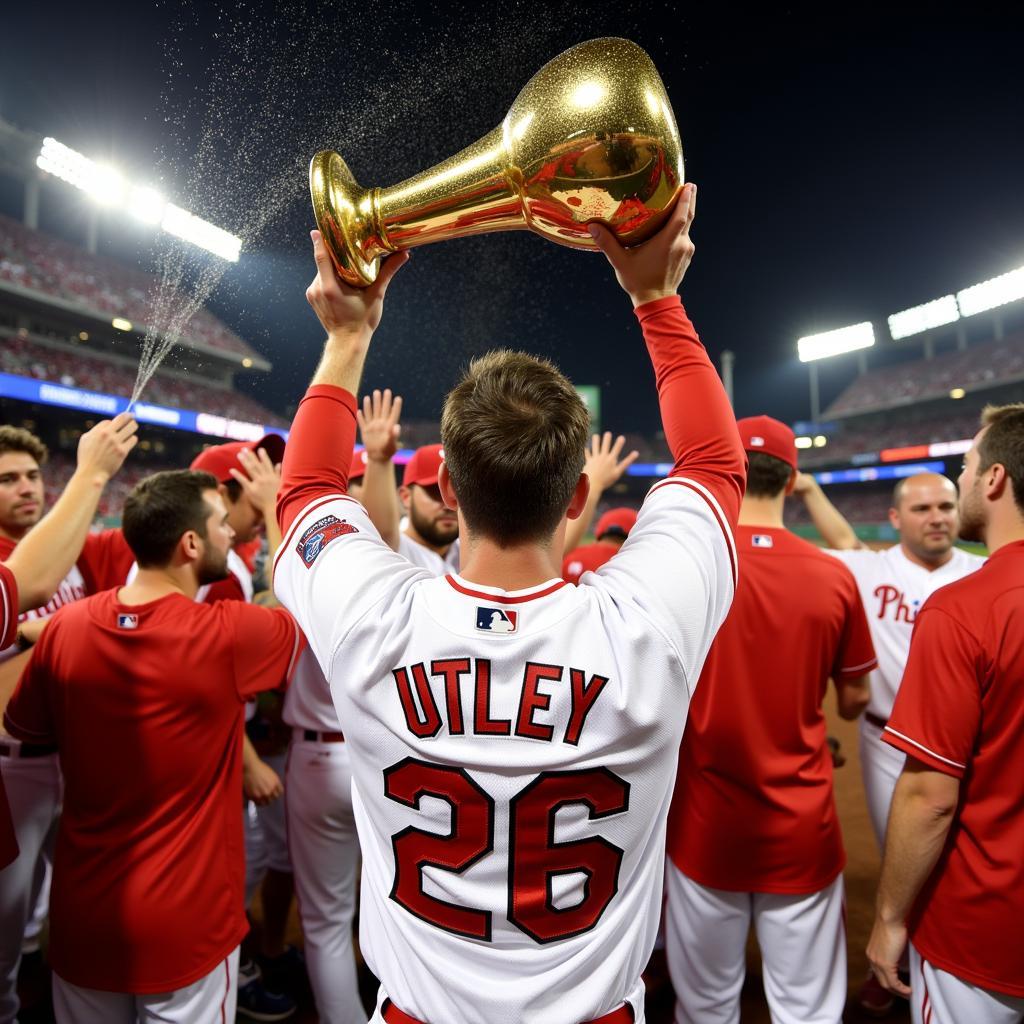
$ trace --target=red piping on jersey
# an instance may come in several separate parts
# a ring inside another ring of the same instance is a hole
[[[664,486],[673,485],[680,485],[688,488],[701,497],[711,510],[724,535],[730,560],[732,580],[735,588],[738,584],[738,572],[733,540],[731,531],[716,503],[702,487],[686,479],[678,477],[670,477],[660,482],[651,488],[651,492]]]
[[[355,499],[343,494],[338,493],[327,496],[315,502],[297,516],[290,526],[279,547],[274,559],[275,571],[279,560],[286,549],[290,544],[300,525],[305,521],[307,517],[321,507],[334,501],[351,501],[356,504]]]
[[[444,579],[457,591],[468,596],[501,604],[518,604],[527,602],[547,596],[568,585],[566,581],[562,580],[543,590],[535,593],[512,597],[496,595],[463,587],[449,573]]]

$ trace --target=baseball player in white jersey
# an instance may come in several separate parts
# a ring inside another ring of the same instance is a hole
[[[802,497],[815,524],[833,555],[848,565],[856,579],[871,630],[879,667],[870,674],[871,700],[860,722],[860,754],[869,814],[881,850],[893,791],[903,766],[904,755],[880,739],[893,706],[907,660],[913,627],[919,609],[934,591],[978,569],[985,559],[953,546],[958,534],[957,490],[953,482],[940,474],[924,473],[901,479],[895,488],[888,519],[899,535],[899,543],[881,552],[863,547],[852,529],[809,474],[799,474],[796,492]]]
[[[327,682],[315,657],[306,649],[302,655],[284,701],[284,722],[293,729],[285,776],[285,800],[289,851],[293,869],[308,974],[321,1024],[365,1024],[367,1018],[359,995],[352,932],[356,906],[359,848],[352,802],[352,774],[349,750]],[[349,473],[349,495],[359,501],[368,458],[363,449],[354,453]],[[373,432],[360,420],[363,436]]]
[[[10,427],[0,428],[0,561],[18,565],[21,577],[29,565],[45,579],[45,595],[33,611],[24,607],[26,597],[40,597],[39,585],[23,587],[21,623],[28,640],[36,638],[26,623],[46,618],[61,606],[81,598],[102,584],[108,561],[102,539],[87,536],[103,487],[136,443],[137,423],[124,413],[112,421],[104,421],[80,438],[77,471],[47,522],[47,528],[24,543],[43,516],[44,490],[42,468],[47,456],[45,445],[27,431]],[[0,732],[0,763],[19,852],[16,859],[0,869],[0,1020],[6,1024],[16,1019],[19,1005],[16,988],[23,939],[35,908],[45,917],[49,858],[60,809],[62,782],[56,749],[17,742]],[[6,706],[26,658],[18,656],[20,643],[0,650],[0,706]],[[41,570],[57,561],[66,570],[62,579]],[[40,553],[38,542],[45,542],[48,549]],[[80,554],[88,540],[88,554]]]
[[[664,868],[665,821],[690,691],[735,590],[734,524],[743,487],[744,457],[725,392],[675,293],[693,251],[688,235],[696,190],[688,184],[661,233],[640,247],[625,251],[603,227],[591,228],[632,301],[652,359],[674,469],[648,495],[631,536],[615,559],[574,588],[559,578],[565,522],[584,506],[589,482],[581,473],[590,417],[572,386],[551,364],[520,353],[496,352],[475,361],[446,401],[441,427],[446,459],[437,478],[446,506],[457,510],[465,549],[461,573],[437,577],[407,562],[383,543],[362,507],[347,495],[348,452],[355,435],[355,394],[387,284],[407,257],[392,255],[371,288],[357,291],[339,283],[318,232],[313,234],[318,276],[306,294],[328,332],[323,361],[295,419],[285,460],[279,511],[284,539],[276,565],[275,591],[301,622],[330,686],[352,759],[354,808],[363,854],[360,948],[382,984],[373,1022],[443,1024],[643,1021],[642,978],[657,930]]]

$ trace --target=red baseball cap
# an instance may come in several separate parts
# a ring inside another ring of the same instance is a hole
[[[276,465],[282,462],[285,449],[285,439],[278,434],[270,433],[257,442],[233,442],[208,447],[198,454],[191,463],[190,469],[207,472],[214,476],[220,483],[232,480],[231,469],[236,469],[244,474],[245,471],[238,457],[242,450],[256,451],[261,448],[266,450],[272,462]]]
[[[794,432],[785,424],[769,416],[761,415],[738,420],[737,424],[744,449],[748,452],[760,452],[778,458],[795,470],[797,466],[797,452]]]
[[[442,445],[438,444],[419,447],[406,464],[403,477],[403,485],[407,487],[416,484],[423,486],[431,486],[437,484],[440,465],[444,459],[444,451]]]
[[[595,531],[595,537],[599,540],[606,534],[614,534],[626,537],[637,522],[637,512],[631,508],[621,507],[608,510],[599,518]]]
[[[348,478],[350,482],[357,480],[363,477],[368,461],[368,457],[365,449],[358,449],[353,452],[352,459],[350,465]]]

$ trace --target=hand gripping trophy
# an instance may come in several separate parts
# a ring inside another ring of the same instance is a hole
[[[592,250],[597,248],[586,227],[593,220],[608,225],[625,245],[638,244],[656,232],[669,213],[684,183],[682,150],[677,125],[660,76],[646,53],[632,41],[603,37],[576,45],[548,63],[525,85],[501,124],[478,142],[441,163],[391,188],[365,189],[358,185],[344,160],[334,151],[320,151],[311,161],[310,182],[316,220],[340,277],[354,286],[367,286],[375,280],[382,255],[446,239],[505,230],[530,230],[566,246]]]

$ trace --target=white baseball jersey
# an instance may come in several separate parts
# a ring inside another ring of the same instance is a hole
[[[518,593],[480,586],[457,575],[436,577],[386,547],[359,503],[342,495],[321,497],[307,505],[287,532],[274,573],[277,595],[297,618],[328,681],[352,758],[354,809],[364,858],[361,921],[361,949],[394,1005],[423,1021],[499,1024],[590,1020],[629,1002],[643,1020],[641,973],[653,948],[662,896],[666,818],[688,702],[715,632],[728,611],[735,585],[735,552],[724,514],[703,486],[675,477],[652,488],[629,538],[615,559],[575,588],[557,579]]]
[[[341,727],[328,683],[315,656],[307,648],[301,654],[290,684],[285,694],[282,718],[286,724],[295,728],[326,732],[340,731]]]
[[[855,577],[867,617],[879,666],[870,675],[871,695],[868,711],[886,720],[890,716],[908,657],[913,627],[919,609],[934,591],[971,573],[983,564],[984,558],[954,547],[950,561],[935,570],[928,570],[909,559],[897,543],[883,552],[866,549],[828,550],[830,554],[846,563]]]
[[[452,544],[444,557],[428,547],[415,541],[403,531],[400,535],[398,552],[411,563],[424,569],[436,576],[441,576],[449,572],[458,573],[460,566],[460,546],[458,537]]]

